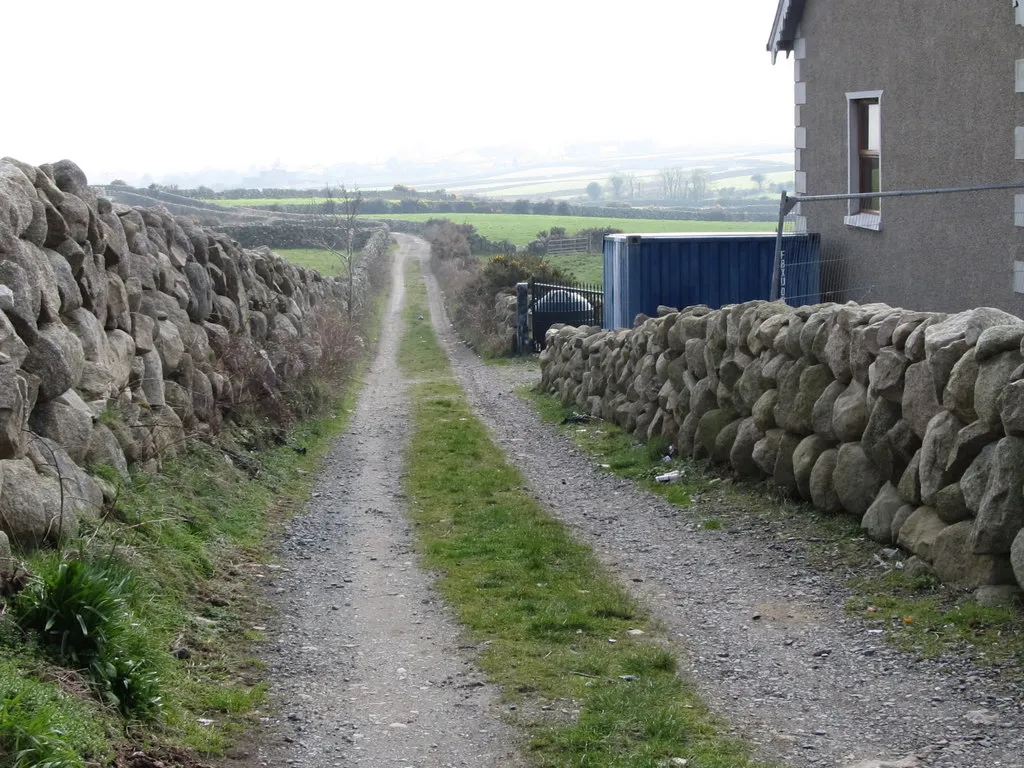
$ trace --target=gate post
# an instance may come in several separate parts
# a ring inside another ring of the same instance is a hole
[[[516,286],[517,309],[516,314],[516,349],[519,354],[525,354],[532,349],[532,344],[530,344],[528,322],[528,284],[524,282],[519,282]]]

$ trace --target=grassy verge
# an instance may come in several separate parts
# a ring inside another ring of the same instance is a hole
[[[726,480],[720,470],[691,460],[677,459],[664,463],[668,445],[657,439],[642,444],[616,426],[602,421],[574,422],[574,409],[562,405],[556,397],[524,389],[519,394],[531,401],[542,419],[556,425],[605,470],[635,481],[642,487],[691,512],[696,528],[711,530],[754,523],[762,533],[793,547],[799,566],[840,574],[853,593],[846,606],[848,613],[862,618],[867,629],[882,629],[889,642],[922,658],[935,658],[947,652],[964,653],[983,665],[998,667],[1014,677],[1024,675],[1024,612],[1021,608],[980,606],[961,590],[926,577],[909,577],[894,565],[898,560],[879,557],[881,547],[864,537],[857,520],[851,517],[825,514],[807,504],[792,502],[758,484]],[[673,470],[682,472],[681,482],[665,484],[653,482],[656,475]]]
[[[412,387],[414,433],[407,454],[407,487],[425,563],[439,573],[438,587],[476,641],[486,646],[478,661],[491,678],[502,686],[510,714],[529,738],[529,755],[537,766],[662,766],[677,758],[699,766],[749,766],[746,747],[724,735],[727,727],[710,715],[675,672],[676,660],[658,641],[659,631],[642,609],[602,569],[591,551],[573,540],[563,526],[546,514],[523,490],[524,480],[506,461],[465,399],[428,324],[418,316],[426,316],[426,293],[419,277],[410,280],[400,363],[407,376],[418,381]]]
[[[271,548],[280,524],[302,506],[315,471],[332,438],[346,427],[367,361],[363,359],[329,410],[298,424],[286,434],[254,420],[214,442],[190,441],[176,457],[164,460],[160,474],[139,474],[120,488],[115,504],[62,553],[40,550],[19,553],[32,577],[28,587],[7,602],[0,624],[0,766],[66,768],[111,764],[116,754],[140,748],[172,765],[191,765],[196,754],[220,754],[249,727],[253,727],[266,690],[264,665],[252,654],[272,613],[255,586],[273,572]],[[368,325],[375,340],[384,304],[382,296]]]

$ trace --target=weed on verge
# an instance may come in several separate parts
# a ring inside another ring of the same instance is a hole
[[[441,349],[434,343],[427,362],[419,312],[409,311],[400,362],[409,376],[446,373],[410,387],[415,431],[407,452],[407,489],[425,564],[439,573],[438,587],[476,640],[485,646],[478,663],[504,690],[506,701],[516,706],[512,719],[529,734],[531,759],[539,766],[662,766],[675,757],[703,766],[752,766],[745,746],[725,735],[726,727],[710,714],[676,675],[675,658],[656,642],[657,632],[640,606],[602,570],[591,550],[576,542],[523,491],[524,479],[507,463],[451,376]],[[410,307],[424,292],[419,279],[410,281]]]

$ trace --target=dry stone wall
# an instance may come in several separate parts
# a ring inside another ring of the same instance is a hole
[[[997,309],[981,308],[954,315],[910,311],[883,305],[828,304],[797,308],[769,302],[753,302],[713,310],[699,305],[680,312],[666,309],[656,318],[639,317],[633,329],[553,327],[541,356],[542,388],[594,416],[613,422],[642,439],[660,435],[677,446],[681,454],[710,459],[745,477],[759,477],[825,511],[855,515],[868,537],[913,553],[915,567],[928,567],[942,580],[969,588],[1024,583],[1024,321]]]
[[[0,160],[0,532],[0,545],[8,538],[26,545],[57,541],[62,535],[74,532],[80,519],[97,517],[114,487],[88,471],[105,464],[127,479],[131,463],[153,468],[192,437],[215,431],[229,409],[238,405],[242,385],[239,370],[271,395],[278,394],[324,354],[317,310],[333,305],[343,308],[348,285],[285,262],[268,249],[243,250],[231,239],[162,210],[115,204],[94,194],[81,170],[69,161],[35,167],[7,158]],[[357,300],[362,300],[370,286],[363,264],[355,274]],[[384,230],[375,235],[370,250],[385,259],[389,238]]]

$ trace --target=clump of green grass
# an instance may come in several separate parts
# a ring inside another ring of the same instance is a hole
[[[1011,605],[993,607],[980,605],[957,588],[941,584],[932,576],[909,576],[901,570],[893,569],[880,574],[858,577],[852,584],[857,593],[847,601],[846,609],[849,613],[860,617],[871,627],[883,629],[891,641],[899,647],[925,658],[935,658],[949,651],[968,652],[980,663],[1004,667],[1018,675],[1024,665],[1024,615],[1019,607]]]
[[[590,765],[655,767],[676,756],[696,765],[752,766],[746,747],[725,735],[726,727],[709,714],[675,673],[675,658],[654,639],[658,634],[642,607],[605,573],[590,550],[576,541],[523,491],[524,479],[506,461],[452,378],[437,377],[412,386],[414,432],[407,453],[407,486],[424,561],[441,575],[437,585],[476,640],[488,644],[478,661],[491,678],[502,685],[509,700],[519,702],[516,722],[529,733],[531,756],[538,766]],[[404,344],[401,364],[418,373],[425,367],[417,346]],[[541,708],[552,701],[571,713],[567,721]],[[440,347],[429,371],[447,370]],[[407,315],[406,341],[420,329]]]
[[[109,736],[106,728],[112,724],[87,703],[38,680],[28,673],[25,664],[31,662],[23,650],[0,660],[0,764],[8,768],[81,768],[87,760],[94,764],[105,763],[110,757]]]
[[[127,719],[146,721],[157,720],[162,708],[161,682],[153,649],[148,647],[140,632],[134,629],[135,618],[127,605],[124,589],[129,577],[115,574],[110,564],[86,559],[76,559],[69,562],[60,562],[46,573],[37,574],[27,589],[22,591],[12,605],[14,619],[23,630],[33,634],[56,662],[73,670],[83,670],[97,698],[121,712]]]

